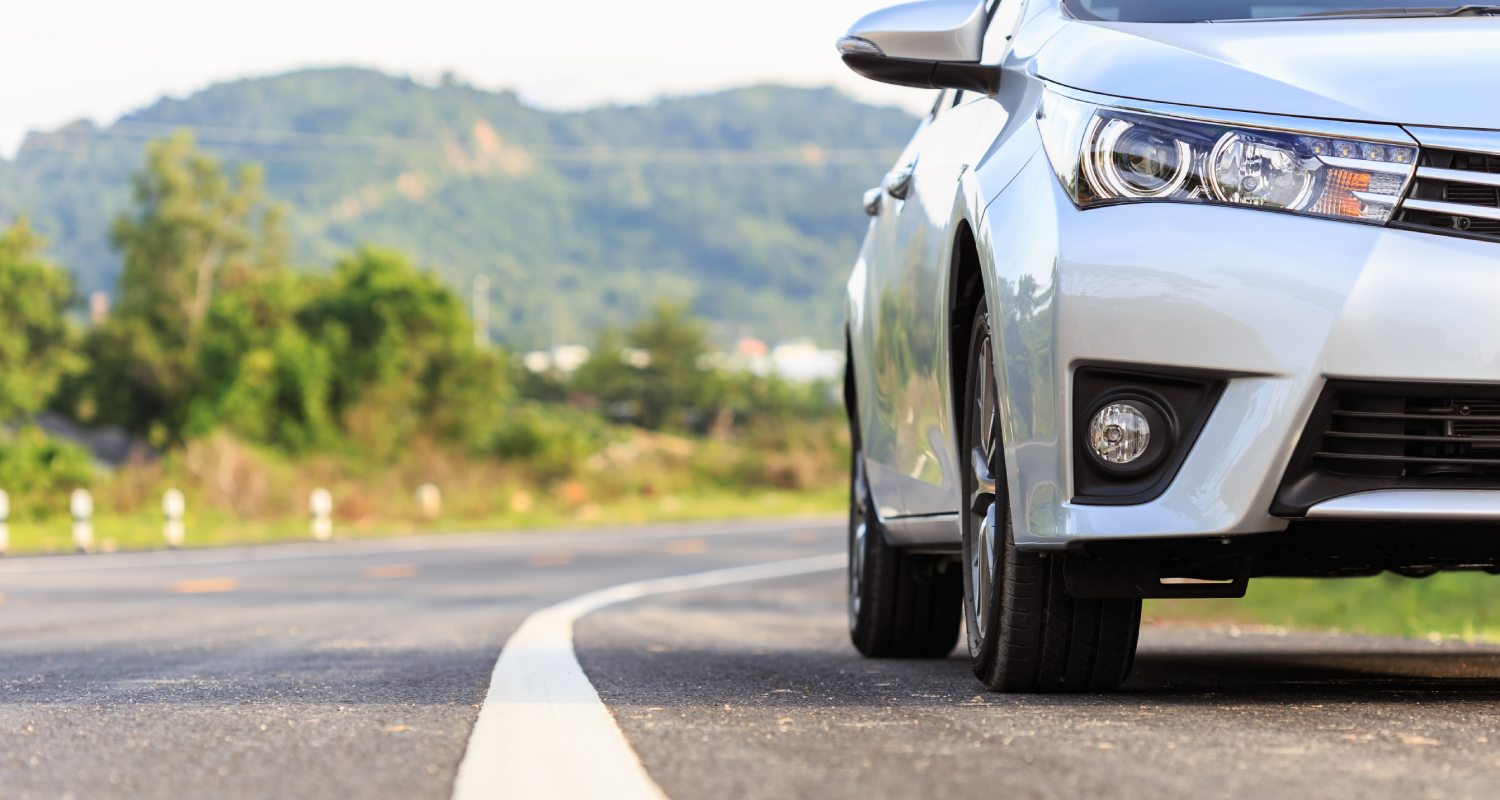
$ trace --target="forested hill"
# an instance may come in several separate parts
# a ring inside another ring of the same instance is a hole
[[[876,183],[916,124],[906,112],[861,104],[834,90],[756,87],[632,106],[557,113],[526,106],[513,93],[484,91],[451,80],[433,86],[366,70],[326,68],[219,84],[184,99],[164,99],[103,129],[83,122],[28,138],[12,161],[0,160],[0,221],[25,213],[50,240],[52,254],[74,274],[80,293],[113,289],[120,262],[107,243],[110,220],[124,206],[146,142],[192,127],[202,148],[230,163],[263,163],[269,192],[286,205],[299,263],[319,269],[356,242],[402,248],[461,288],[481,272],[493,278],[494,335],[516,346],[588,339],[599,325],[636,318],[652,300],[664,296],[692,301],[696,312],[715,321],[720,336],[755,334],[771,339],[805,334],[832,342],[841,312],[840,290],[867,222],[858,208],[862,190]]]

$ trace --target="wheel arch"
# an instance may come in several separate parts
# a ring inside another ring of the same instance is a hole
[[[975,314],[981,301],[988,296],[984,269],[973,228],[967,219],[962,219],[956,228],[952,246],[949,287],[947,303],[948,329],[948,374],[950,411],[953,422],[955,454],[959,455],[960,445],[958,439],[966,377],[969,343]]]
[[[854,374],[853,346],[848,323],[844,327],[844,341],[845,361],[843,375],[843,387],[842,394],[846,415],[850,429],[852,451],[857,453],[860,437],[857,392]]]

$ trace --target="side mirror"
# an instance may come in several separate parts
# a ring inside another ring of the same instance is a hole
[[[1000,69],[981,64],[983,38],[988,17],[983,0],[918,0],[878,11],[859,20],[837,44],[845,64],[864,77],[891,84],[932,89],[960,89],[993,94],[998,90]]]

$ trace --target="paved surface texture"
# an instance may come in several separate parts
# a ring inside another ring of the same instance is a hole
[[[1146,631],[1135,674],[1123,692],[1108,697],[983,695],[961,656],[939,661],[866,661],[847,647],[840,574],[824,574],[651,597],[598,612],[577,625],[577,655],[655,781],[672,797],[1084,797],[1243,796],[1479,797],[1500,786],[1500,649],[1361,638],[1162,628]],[[531,611],[579,594],[622,582],[822,554],[843,547],[838,524],[742,523],[686,525],[591,533],[453,537],[165,554],[10,560],[0,564],[0,797],[447,797],[495,660],[506,638]]]

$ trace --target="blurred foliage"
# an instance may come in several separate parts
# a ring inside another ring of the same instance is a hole
[[[510,396],[510,383],[502,354],[477,348],[465,307],[452,290],[431,273],[417,270],[405,256],[389,251],[363,248],[341,260],[330,279],[321,286],[300,316],[311,336],[328,344],[334,362],[330,409],[348,433],[378,453],[389,454],[422,431],[447,440],[460,441],[492,429]]]
[[[221,426],[250,441],[271,444],[294,453],[332,445],[337,437],[337,421],[329,406],[335,361],[326,344],[314,338],[299,322],[299,317],[313,296],[317,281],[283,267],[274,267],[226,284],[210,306],[206,333],[197,358],[199,387],[189,407],[187,435],[202,436]]]
[[[836,416],[842,412],[827,383],[792,384],[774,375],[758,375],[749,371],[735,371],[713,368],[706,327],[680,303],[658,303],[651,314],[622,332],[609,327],[601,333],[588,361],[576,373],[570,387],[595,400],[606,417],[655,430],[668,429],[720,436],[766,417],[784,420]]]
[[[23,219],[0,231],[0,318],[4,323],[0,328],[0,423],[13,421],[34,414],[46,404],[64,377],[77,371],[83,363],[75,351],[72,333],[63,312],[71,298],[71,285],[66,274],[41,257],[42,242]]]
[[[536,375],[520,368],[503,349],[480,345],[462,299],[439,277],[396,250],[359,246],[341,255],[326,274],[290,267],[280,213],[261,191],[257,170],[244,166],[231,175],[184,134],[153,144],[135,183],[135,202],[115,223],[113,237],[124,263],[115,312],[83,333],[73,330],[61,310],[69,295],[66,276],[37,258],[37,240],[20,222],[0,238],[0,281],[9,285],[15,343],[0,338],[0,357],[12,365],[10,414],[22,421],[47,403],[84,424],[118,426],[151,444],[109,475],[96,475],[88,453],[27,427],[0,442],[0,487],[19,494],[19,506],[63,510],[67,490],[90,485],[113,512],[141,513],[170,485],[186,489],[193,504],[249,521],[301,516],[308,490],[333,487],[341,515],[356,520],[405,515],[414,485],[439,481],[465,515],[529,514],[538,504],[587,518],[602,503],[633,503],[646,498],[753,491],[821,492],[841,484],[843,427],[829,386],[797,384],[720,367],[705,325],[683,303],[664,303],[624,329],[605,328],[596,353],[574,376]]]
[[[144,434],[157,446],[180,442],[192,402],[201,388],[200,364],[211,306],[222,284],[248,281],[285,263],[286,243],[279,213],[264,197],[258,168],[242,166],[233,178],[225,174],[218,162],[197,150],[190,135],[180,134],[148,145],[146,166],[132,179],[134,206],[114,220],[110,238],[124,261],[117,302],[107,321],[92,331],[86,344],[91,369],[69,396],[75,410],[97,422],[121,425]]]
[[[0,484],[10,496],[12,515],[21,517],[46,515],[67,508],[68,494],[75,488],[91,485],[94,475],[93,464],[88,453],[80,448],[49,437],[39,428],[28,426],[0,438]]]
[[[596,414],[565,406],[545,405],[529,402],[511,407],[493,433],[490,444],[493,454],[505,460],[522,461],[529,465],[532,476],[539,482],[546,483],[574,475],[590,457],[602,451],[610,443],[628,438],[621,431],[606,423]]]
[[[1500,641],[1500,592],[1495,591],[1497,577],[1481,571],[1442,573],[1418,580],[1389,573],[1368,577],[1329,579],[1259,579],[1251,581],[1245,598],[1233,600],[1149,600],[1144,613],[1148,619],[1167,622],[1212,622],[1318,630],[1335,629],[1365,634]]]
[[[637,422],[650,429],[659,429],[671,422],[682,429],[696,423],[695,415],[708,411],[710,403],[710,374],[700,366],[708,352],[707,334],[703,324],[689,317],[684,306],[672,303],[658,304],[650,317],[631,326],[623,337],[614,330],[603,331],[590,357],[575,376],[574,385],[578,390],[596,397],[609,417]]]

